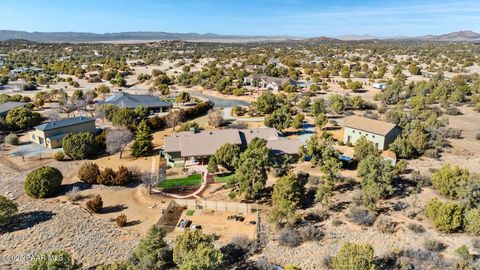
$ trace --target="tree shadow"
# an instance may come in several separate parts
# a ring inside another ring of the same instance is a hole
[[[120,205],[116,205],[104,207],[103,208],[101,212],[102,214],[106,214],[118,212],[122,211],[128,208],[128,207],[123,204],[118,204]]]
[[[0,234],[8,232],[13,232],[22,230],[30,228],[38,224],[52,219],[56,215],[50,211],[29,211],[31,212],[20,213],[10,218],[6,223],[0,224]]]
[[[132,221],[128,221],[125,225],[125,227],[128,227],[137,225],[141,223],[141,221],[139,220],[134,220]]]
[[[340,212],[348,208],[348,206],[352,203],[347,201],[346,201],[342,201],[334,204],[330,207],[330,210],[334,212]]]

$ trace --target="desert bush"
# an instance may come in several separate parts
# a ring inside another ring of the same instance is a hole
[[[70,254],[64,251],[58,250],[59,251],[54,251],[42,254],[40,254],[33,259],[28,265],[26,269],[29,270],[43,270],[58,269],[67,270],[80,269],[80,265],[72,258]]]
[[[449,107],[445,109],[445,114],[450,115],[459,115],[461,114],[460,110],[456,107]]]
[[[443,195],[449,198],[455,199],[458,198],[459,193],[460,185],[470,182],[470,172],[466,169],[461,169],[459,166],[451,167],[448,163],[434,173],[433,172],[432,179],[432,183],[435,188]]]
[[[480,140],[480,133],[479,131],[476,135],[476,139],[479,140]]]
[[[114,185],[124,185],[128,183],[132,180],[132,174],[126,167],[122,166],[121,165],[116,173],[112,183]]]
[[[412,180],[416,183],[418,187],[425,187],[430,186],[432,185],[431,180],[431,178],[425,175],[423,175],[418,171],[413,171],[412,174]]]
[[[425,215],[432,220],[435,227],[441,231],[446,232],[453,232],[457,231],[461,229],[463,224],[463,208],[461,205],[453,203],[444,203],[436,198],[432,198],[427,204],[425,208]]]
[[[293,229],[289,228],[286,228],[282,229],[277,237],[277,239],[280,245],[284,246],[293,247],[299,246],[302,242],[302,238],[300,234],[296,231]]]
[[[461,129],[451,128],[440,127],[438,130],[441,135],[446,138],[449,138],[460,139],[462,134],[462,130]]]
[[[115,171],[112,169],[107,167],[102,171],[100,173],[97,178],[97,183],[99,184],[106,185],[110,185],[113,183],[114,183],[116,175]]]
[[[116,217],[115,221],[118,227],[124,227],[126,225],[127,221],[127,216],[124,214],[120,214],[120,215]]]
[[[350,270],[354,269],[359,270],[372,270],[376,269],[374,258],[374,250],[372,246],[368,244],[356,244],[347,242],[347,243],[343,245],[339,252],[333,257],[332,264],[332,268],[335,270]]]
[[[301,227],[298,231],[301,237],[302,241],[302,242],[313,241],[318,241],[322,240],[325,235],[317,226],[308,225],[310,226]]]
[[[349,209],[348,216],[351,220],[351,221],[360,225],[370,226],[374,223],[376,218],[375,213],[364,207],[352,207],[350,208]]]
[[[101,197],[100,195],[96,195],[94,198],[88,201],[87,200],[86,206],[89,211],[94,213],[98,213],[102,210],[103,206],[103,202]]]
[[[12,133],[8,135],[5,138],[5,143],[12,145],[19,145],[19,139],[17,135]]]
[[[396,232],[397,228],[397,223],[392,221],[391,219],[384,217],[377,219],[376,224],[375,222],[376,227],[380,232],[385,233],[392,234]]]
[[[426,157],[434,159],[438,159],[440,156],[440,152],[439,150],[435,148],[430,148],[432,149],[428,149],[424,151],[423,155]]]
[[[455,255],[456,255],[462,260],[466,262],[468,262],[472,261],[473,257],[471,253],[470,254],[468,247],[465,245],[463,245],[461,246],[455,250]]]
[[[66,194],[69,200],[73,202],[78,201],[81,197],[80,193],[79,195],[80,188],[76,186],[75,186]]]
[[[28,196],[35,198],[44,198],[49,197],[55,193],[59,191],[63,178],[62,173],[57,169],[53,167],[45,166],[36,169],[28,174],[26,180],[24,184],[24,189]]]
[[[470,209],[465,212],[464,221],[465,232],[466,231],[476,235],[480,235],[480,209]]]
[[[246,236],[242,235],[238,235],[233,237],[226,245],[221,248],[221,252],[224,254],[225,260],[229,265],[243,260],[253,248],[252,241]]]
[[[335,227],[337,227],[343,224],[344,224],[344,222],[338,219],[334,219],[332,222],[332,225]]]
[[[98,178],[100,174],[100,170],[97,164],[96,164],[92,162],[85,162],[80,168],[78,172],[78,176],[81,181],[91,184],[96,184],[97,182],[97,178]]]
[[[416,233],[424,233],[426,231],[424,227],[422,225],[413,223],[411,223],[407,225],[407,228],[412,231]]]
[[[440,252],[446,249],[446,245],[440,241],[433,239],[427,239],[423,244],[424,248],[429,251],[436,252]]]
[[[311,185],[317,185],[323,182],[322,178],[319,176],[309,176],[308,181]]]
[[[65,159],[65,155],[64,153],[59,151],[60,152],[56,152],[53,156],[53,158],[57,161],[63,161]]]
[[[474,238],[476,239],[472,239],[472,246],[476,249],[480,249],[480,239],[478,238]]]

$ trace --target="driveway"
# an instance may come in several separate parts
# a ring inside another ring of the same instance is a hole
[[[49,155],[54,153],[57,152],[63,151],[63,149],[62,148],[54,149],[50,149],[41,145],[33,143],[30,143],[26,144],[20,145],[10,152],[9,155],[15,157],[38,157],[44,155]]]

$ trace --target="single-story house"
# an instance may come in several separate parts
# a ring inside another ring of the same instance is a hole
[[[69,134],[76,133],[85,132],[89,132],[94,133],[96,130],[95,123],[95,119],[87,117],[80,116],[80,117],[67,118],[61,120],[50,122],[45,123],[34,127],[34,131],[30,132],[30,141],[44,146],[51,149],[58,148],[62,147],[62,142],[64,137]]]
[[[27,105],[27,103],[21,102],[6,102],[2,104],[0,104],[0,116],[4,117],[5,116],[7,115],[9,111],[16,108],[23,107]]]
[[[265,74],[254,74],[248,76],[244,78],[244,85],[256,85],[260,88],[262,88],[277,91],[281,90],[285,84],[289,83],[295,86],[297,85],[297,82],[289,78],[282,78],[266,76]]]
[[[373,89],[374,88],[382,90],[386,89],[387,85],[386,83],[373,83],[372,87],[373,85]]]
[[[355,144],[356,141],[362,137],[364,137],[368,140],[374,143],[379,151],[382,151],[388,149],[388,147],[401,133],[401,128],[396,125],[392,123],[377,120],[359,116],[348,116],[350,117],[345,118],[344,125],[344,143],[349,144]]]
[[[150,110],[150,113],[155,113],[168,112],[173,106],[173,102],[163,101],[158,97],[150,95],[138,95],[130,94],[120,90],[113,95],[108,97],[105,101],[99,101],[98,104],[111,104],[117,106],[117,107],[134,109],[134,108],[142,106]]]
[[[260,128],[258,129],[234,129],[212,130],[203,131],[196,133],[192,131],[179,132],[172,136],[165,137],[162,153],[165,157],[170,167],[179,167],[186,166],[189,162],[194,163],[207,164],[210,156],[214,155],[217,149],[228,142],[237,145],[244,150],[254,138],[259,138],[267,140],[267,145],[271,150],[272,154],[277,155],[282,154],[297,155],[299,149],[303,144],[300,140],[294,139],[288,139],[282,136],[280,132],[273,128]]]

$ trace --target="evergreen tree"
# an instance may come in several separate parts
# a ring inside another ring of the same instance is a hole
[[[137,128],[136,131],[135,141],[132,147],[132,155],[136,157],[145,156],[153,149],[153,142],[152,144],[153,137],[150,132],[150,130],[145,121],[142,121]]]

